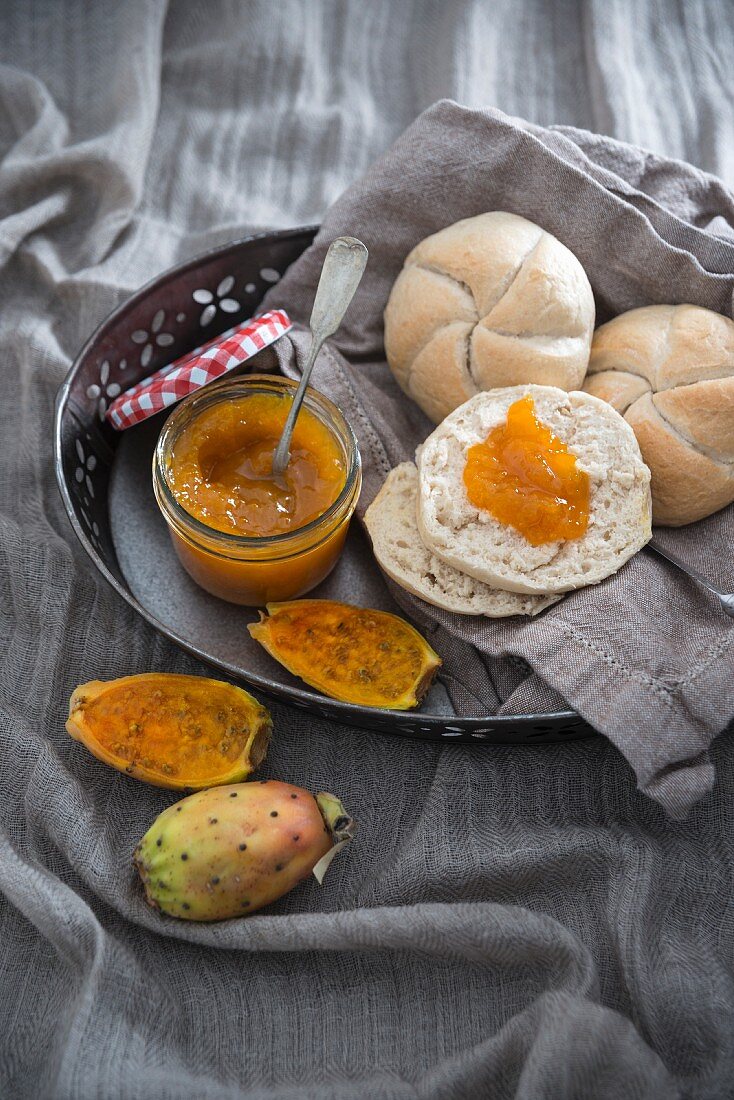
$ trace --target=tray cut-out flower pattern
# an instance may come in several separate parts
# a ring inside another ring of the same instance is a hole
[[[88,398],[97,404],[97,412],[100,420],[104,420],[108,402],[119,395],[122,387],[119,383],[110,381],[111,364],[106,358],[100,365],[99,381],[88,386],[86,392]],[[118,365],[120,370],[124,371],[127,367],[127,361],[123,358]]]
[[[235,281],[234,275],[227,275],[219,283],[214,291],[201,287],[194,290],[192,294],[193,300],[204,307],[200,316],[199,324],[203,327],[207,326],[215,317],[218,310],[228,314],[239,312],[243,307],[239,300],[231,296]],[[281,275],[275,268],[265,267],[259,270],[260,278],[266,283],[274,284],[280,280]],[[252,295],[257,291],[257,285],[253,282],[247,282],[243,288],[246,295]]]
[[[75,440],[75,447],[78,464],[75,469],[74,476],[79,502],[78,514],[81,519],[87,535],[95,549],[99,552],[101,548],[100,539],[100,529],[98,523],[91,517],[92,503],[96,496],[93,475],[99,464],[91,446],[91,438],[87,432],[85,440],[79,435]]]
[[[150,325],[150,330],[138,329],[132,332],[131,338],[134,343],[142,346],[140,361],[142,367],[146,367],[150,364],[156,345],[161,348],[171,346],[174,342],[174,337],[170,332],[161,331],[165,318],[165,313],[164,309],[159,309],[154,315]]]
[[[211,323],[216,314],[218,309],[225,313],[232,314],[240,311],[241,305],[239,301],[229,296],[235,282],[234,276],[228,275],[220,281],[214,292],[204,288],[196,288],[192,293],[193,300],[204,307],[200,317],[200,325],[204,327]]]

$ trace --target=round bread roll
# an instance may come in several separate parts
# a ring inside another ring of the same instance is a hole
[[[568,390],[580,388],[586,371],[595,317],[594,299],[587,276],[575,255],[552,235],[521,216],[497,211],[462,220],[424,239],[410,252],[391,292],[384,315],[387,362],[402,388],[436,424],[475,393],[497,387],[528,383],[553,385]]]
[[[582,392],[567,393],[556,388],[525,385],[478,394],[448,416],[423,444],[419,458],[418,526],[423,543],[447,563],[489,585],[516,592],[536,594],[560,593],[598,582],[617,571],[651,536],[650,476],[631,428],[609,404]],[[587,530],[581,538],[533,546],[520,533],[470,502],[462,479],[470,446],[483,441],[494,427],[506,421],[509,406],[528,393],[533,398],[538,419],[568,446],[590,478],[590,512]]]
[[[600,326],[594,336],[585,391],[609,402],[633,426],[644,460],[650,468],[654,523],[673,527],[699,520],[734,501],[734,322],[716,312],[692,305],[657,305],[631,310]]]
[[[404,462],[393,469],[365,514],[365,524],[370,535],[376,559],[385,573],[404,589],[434,606],[463,615],[481,615],[492,618],[520,615],[534,615],[559,600],[558,596],[528,596],[492,588],[447,564],[426,548],[420,538],[416,515],[418,487],[418,469],[412,462]]]

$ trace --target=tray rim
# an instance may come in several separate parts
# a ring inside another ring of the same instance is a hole
[[[166,625],[140,603],[132,593],[117,580],[91,542],[77,517],[63,470],[62,428],[74,378],[89,353],[126,313],[140,303],[161,283],[199,267],[202,263],[237,251],[243,246],[257,241],[298,237],[319,230],[317,224],[253,233],[212,248],[158,273],[107,315],[89,336],[75,357],[57,392],[54,407],[53,458],[57,487],[74,534],[99,573],[127,604],[156,630],[180,648],[212,668],[222,671],[236,681],[243,681],[255,689],[287,705],[309,710],[325,719],[379,731],[383,728],[373,724],[377,715],[386,723],[391,719],[397,724],[390,732],[403,737],[422,739],[419,734],[398,728],[401,720],[411,719],[428,733],[435,730],[443,738],[467,733],[476,735],[506,731],[536,725],[562,728],[573,722],[575,729],[565,731],[564,741],[594,736],[597,732],[573,709],[538,714],[494,715],[473,718],[366,707],[329,698],[308,690],[280,683],[255,673],[245,673],[225,660],[213,657]],[[497,739],[485,743],[503,743]]]

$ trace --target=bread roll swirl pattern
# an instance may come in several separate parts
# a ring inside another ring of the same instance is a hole
[[[595,316],[594,299],[587,276],[574,254],[544,229],[517,215],[496,211],[460,221],[423,240],[411,251],[394,285],[385,310],[385,344],[388,363],[402,388],[436,424],[467,399],[484,390],[523,383],[549,384],[567,390],[579,388],[586,372]]]
[[[653,522],[662,525],[677,526],[701,519],[734,501],[734,322],[710,310],[690,305],[657,305],[632,310],[599,327],[594,336],[585,391],[608,402],[623,415],[636,434],[644,460],[652,473]]]

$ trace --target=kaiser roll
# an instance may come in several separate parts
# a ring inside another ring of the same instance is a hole
[[[734,501],[734,322],[715,312],[686,304],[673,306],[657,305],[632,310],[599,327],[594,336],[585,391],[612,403],[633,428],[652,477],[653,522],[673,527],[699,520]]]
[[[594,299],[588,279],[575,255],[548,232],[521,216],[497,211],[462,220],[424,239],[410,252],[393,287],[385,311],[385,345],[388,362],[400,386],[437,423],[471,396],[492,388],[529,383],[552,385],[565,390],[579,389],[586,371],[595,317]]]

